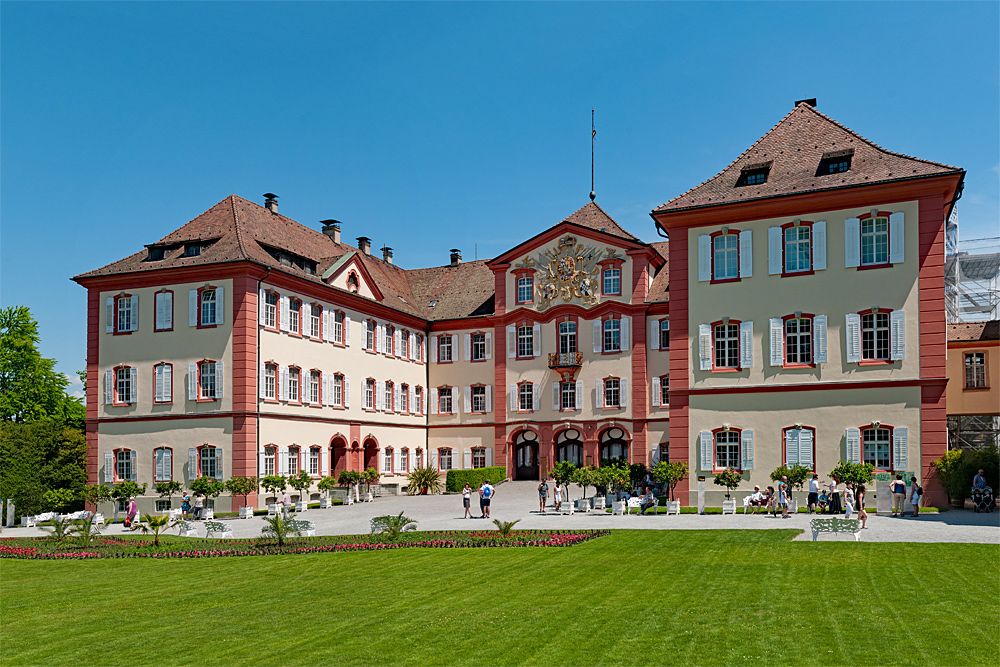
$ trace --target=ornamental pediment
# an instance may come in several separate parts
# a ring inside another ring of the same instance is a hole
[[[626,260],[617,248],[582,242],[574,235],[567,234],[560,238],[555,245],[512,265],[513,270],[528,269],[535,271],[535,301],[537,309],[541,311],[562,303],[576,303],[588,307],[597,305],[600,301],[601,262],[609,260]]]

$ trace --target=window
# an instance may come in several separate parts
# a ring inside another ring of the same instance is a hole
[[[452,414],[452,392],[450,387],[443,387],[438,390],[439,406],[439,414]]]
[[[173,292],[168,290],[156,292],[154,296],[154,331],[169,331],[173,329]]]
[[[138,330],[138,321],[137,312],[138,297],[130,295],[121,295],[116,297],[108,297],[111,302],[111,308],[108,312],[109,325],[108,330],[117,333],[124,333]]]
[[[135,390],[133,374],[133,368],[124,366],[115,369],[115,391],[114,404],[130,404],[135,402]]]
[[[172,364],[163,362],[154,366],[154,402],[163,404],[172,402]]]
[[[795,318],[785,319],[785,360],[787,364],[809,364],[813,363],[812,348],[812,318]]]
[[[272,329],[277,328],[277,314],[279,295],[274,292],[265,292],[264,315],[264,327]]]
[[[874,465],[876,469],[882,469],[886,470],[890,469],[890,440],[891,434],[889,428],[871,428],[862,430],[863,454],[863,463],[870,463]]]
[[[476,413],[486,413],[486,386],[473,386],[471,389],[471,412]]]
[[[400,335],[400,345],[399,356],[404,359],[410,358],[410,354],[409,343],[410,336],[409,332],[403,330]]]
[[[264,476],[270,476],[275,474],[275,448],[266,448],[264,451]]]
[[[155,512],[168,512],[171,508],[171,502],[168,498],[168,500],[155,500]]]
[[[577,352],[577,323],[572,321],[559,322],[558,328],[559,342],[559,350],[560,354],[571,354]]]
[[[202,289],[200,292],[200,317],[199,326],[215,326],[217,323],[217,293],[215,289]]]
[[[373,320],[366,320],[365,325],[365,349],[374,353],[376,344],[376,322]]]
[[[414,390],[414,404],[412,407],[413,412],[416,414],[423,414],[423,388],[418,386]]]
[[[314,405],[320,405],[320,371],[312,370],[309,375],[309,395],[308,402]]]
[[[288,476],[290,477],[298,474],[299,464],[299,447],[289,447],[287,456]]]
[[[200,449],[200,476],[205,477],[220,477],[222,472],[218,470],[217,448],[213,447],[204,447]]]
[[[472,448],[472,465],[473,469],[486,467],[486,448]]]
[[[733,430],[723,430],[715,433],[716,469],[740,469],[740,432]]]
[[[299,391],[300,373],[300,369],[296,367],[290,367],[288,371],[288,387],[287,400],[289,401],[296,402],[300,400]]]
[[[201,253],[201,249],[202,249],[200,244],[195,243],[193,244],[185,244],[183,256],[186,257],[190,257],[199,256]]]
[[[452,470],[452,449],[449,448],[439,449],[439,470]]]
[[[560,410],[573,410],[577,409],[576,382],[562,382],[560,385]]]
[[[370,378],[365,381],[363,404],[365,410],[375,410],[375,380]]]
[[[521,358],[533,356],[533,326],[521,326],[517,328],[517,357]]]
[[[604,352],[617,352],[621,351],[621,320],[615,319],[609,319],[604,321],[603,326],[603,348]]]
[[[333,316],[333,334],[332,339],[335,344],[344,344],[344,313],[340,311],[336,311]]]
[[[739,278],[739,246],[737,234],[727,234],[716,235],[713,240],[713,263],[714,269],[713,280],[730,280]]]
[[[889,218],[878,216],[861,220],[861,266],[888,264],[889,260]]]
[[[847,149],[845,150],[825,153],[822,157],[817,169],[816,176],[828,175],[842,173],[850,170],[853,154],[853,149]]]
[[[527,276],[517,278],[517,303],[530,303],[533,299],[533,277]]]
[[[154,471],[154,482],[164,482],[172,480],[172,449],[162,447],[154,449],[153,453]]]
[[[741,187],[766,183],[768,178],[771,162],[760,163],[747,165],[742,168],[740,176],[736,183],[736,187]]]
[[[424,338],[422,334],[415,336],[414,348],[412,352],[412,358],[417,361],[423,361],[422,350],[423,352],[423,342]]]
[[[661,406],[669,406],[669,376],[664,376],[660,378]]]
[[[621,395],[620,394],[620,380],[617,378],[606,378],[604,381],[604,407],[611,408],[615,408],[620,406]]]
[[[618,268],[610,268],[603,271],[603,293],[606,295],[614,295],[621,294],[621,270]]]
[[[669,336],[669,319],[663,319],[659,321],[659,350],[669,350],[670,345]]]
[[[122,481],[133,480],[136,472],[137,472],[133,466],[133,456],[134,452],[131,450],[117,450],[115,453],[115,471],[116,481]]]
[[[404,414],[408,412],[408,408],[409,388],[405,383],[400,385],[399,397],[400,397],[398,409],[399,412]]]
[[[219,391],[217,379],[217,362],[208,361],[204,361],[198,364],[198,374],[199,400],[214,400],[218,397]]]
[[[453,362],[452,335],[442,335],[437,337],[438,345],[438,359],[439,363]]]
[[[474,333],[471,337],[471,355],[472,361],[482,361],[486,359],[486,337],[485,333]]]
[[[318,476],[320,472],[319,470],[320,462],[320,450],[317,448],[311,448],[309,454],[309,474],[312,476]]]
[[[391,356],[394,354],[394,327],[387,325],[383,328],[384,334],[384,345],[383,350],[386,355]]]
[[[815,428],[796,426],[783,429],[784,445],[784,464],[788,466],[801,465],[814,470],[814,462]]]
[[[861,315],[861,330],[862,360],[890,360],[890,329],[889,325],[890,317],[889,312],[878,312]]]
[[[400,471],[404,473],[410,470],[409,463],[409,458],[410,454],[408,449],[405,448],[400,451]]]
[[[309,308],[309,337],[316,339],[320,339],[321,334],[320,327],[322,308],[320,305],[311,304]]]
[[[534,395],[533,384],[525,382],[518,385],[518,411],[529,412],[533,410],[534,400]]]
[[[811,228],[806,225],[793,226],[784,229],[784,273],[810,271],[811,245]]]
[[[353,272],[351,272],[347,280],[347,285],[350,292],[357,293],[359,289],[359,280],[357,274]]]
[[[390,382],[385,382],[384,387],[384,400],[383,405],[384,411],[391,412],[394,410],[394,383]]]
[[[739,324],[721,324],[714,327],[715,368],[739,368]]]
[[[984,352],[971,352],[965,354],[965,389],[986,388],[986,361]]]
[[[296,299],[289,299],[289,331],[296,334],[300,334],[300,318],[302,302]]]
[[[265,364],[264,381],[264,400],[276,400],[276,383],[277,367],[272,364]]]
[[[332,382],[332,394],[331,401],[334,406],[343,406],[343,394],[344,376],[340,374],[334,374]]]

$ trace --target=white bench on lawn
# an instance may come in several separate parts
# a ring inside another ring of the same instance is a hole
[[[178,536],[191,537],[198,537],[197,527],[194,523],[182,520],[182,521],[177,522],[178,532]]]
[[[817,541],[818,536],[820,532],[839,533],[852,533],[856,541],[859,541],[860,527],[860,521],[856,519],[845,519],[834,517],[828,518],[815,518],[810,521],[810,525],[813,535],[813,541]]]

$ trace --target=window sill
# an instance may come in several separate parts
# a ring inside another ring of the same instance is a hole
[[[299,338],[303,338],[302,334],[296,331],[292,331],[290,330],[286,332],[289,335],[293,337]]]
[[[440,364],[451,364],[455,362],[452,360],[448,360],[444,361],[440,360],[435,363]]]
[[[134,403],[128,402],[114,402],[109,406],[106,403],[106,407],[127,407],[131,406]]]
[[[477,359],[474,358],[469,361],[472,363],[481,363],[487,361],[487,358]]]
[[[855,268],[860,271],[865,270],[880,269],[893,267],[893,263],[882,263],[884,264],[861,265]]]
[[[272,398],[264,398],[259,400],[264,403],[271,404],[277,404],[280,402],[278,399]]]
[[[712,368],[711,371],[713,373],[734,373],[739,372],[743,370],[742,368],[720,367],[716,368]]]
[[[154,333],[165,332],[169,332],[173,331],[173,330],[172,326],[171,328],[159,329],[155,329],[154,327]]]
[[[208,324],[203,324],[199,323],[197,326],[198,329],[208,329],[217,328],[218,325],[214,323]]]
[[[172,401],[158,401],[154,400],[153,404],[156,405],[170,405],[174,402]]]
[[[861,360],[863,361],[857,362],[859,366],[885,366],[892,365],[897,362],[890,360]]]
[[[990,387],[986,386],[980,386],[978,387],[965,387],[964,386],[963,391],[988,391]]]
[[[215,398],[200,398],[196,399],[197,404],[198,403],[213,403],[217,401],[217,399]]]
[[[721,279],[716,279],[714,278],[710,280],[710,284],[714,284],[733,283],[742,281],[740,277],[735,278]]]
[[[603,355],[610,355],[621,354],[623,350],[605,350],[600,353]]]
[[[814,368],[816,367],[816,363],[786,363],[782,365],[782,369],[795,369]]]
[[[790,272],[788,271],[784,271],[780,274],[782,278],[795,277],[799,276],[814,275],[815,271],[814,269],[807,269],[809,270],[798,271],[794,271]]]
[[[134,332],[130,331],[115,331],[114,330],[113,335],[117,336],[120,335],[130,335]]]

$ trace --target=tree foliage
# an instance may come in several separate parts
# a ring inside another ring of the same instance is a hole
[[[82,509],[82,493],[86,483],[86,442],[83,432],[54,419],[25,423],[0,422],[0,497],[13,499],[18,512],[23,516],[40,512],[45,505],[45,493],[50,490],[65,489],[75,497],[69,504],[69,509]]]
[[[213,477],[203,476],[193,480],[190,484],[191,491],[195,493],[200,492],[208,498],[214,498],[220,495],[225,489],[225,484],[220,480]]]
[[[139,496],[145,495],[147,484],[145,483],[139,484],[132,481],[123,481],[115,484],[111,489],[111,498],[117,501],[126,501]]]
[[[343,470],[339,475],[337,479],[339,486],[349,487],[353,486],[361,480],[361,476],[359,472],[352,470]]]
[[[996,447],[991,447],[983,450],[949,450],[941,459],[934,461],[935,468],[949,497],[953,501],[961,501],[970,496],[973,479],[979,469],[983,469],[987,485],[996,491],[1000,486],[1000,450]]]
[[[715,485],[725,486],[727,489],[726,499],[730,498],[731,492],[737,488],[743,479],[741,473],[733,469],[726,469],[716,474],[714,480]]]
[[[267,491],[276,496],[277,496],[279,491],[284,491],[287,486],[287,480],[284,476],[278,475],[269,475],[260,479],[260,486]]]
[[[595,471],[598,469],[591,466],[586,466],[575,469],[572,481],[582,488],[583,492],[583,497],[586,498],[587,486],[596,486],[599,482],[600,475]]]
[[[225,487],[232,496],[242,496],[245,507],[247,504],[247,499],[249,494],[254,493],[258,490],[258,479],[255,477],[233,477],[225,482]]]
[[[660,461],[651,471],[652,476],[657,482],[668,485],[670,499],[674,500],[674,488],[689,475],[689,471],[687,462],[675,461],[671,462],[665,461]]]
[[[307,489],[311,486],[312,480],[308,473],[304,470],[300,470],[298,474],[289,477],[289,485],[293,488],[299,491],[299,502],[306,502],[305,491]]]
[[[574,463],[567,461],[560,461],[554,465],[550,473],[553,479],[561,485],[565,485],[572,481],[577,467]]]
[[[830,473],[830,477],[834,478],[840,482],[845,484],[851,482],[856,488],[858,484],[870,485],[874,470],[874,464],[853,463],[840,461],[836,467]]]
[[[336,479],[333,475],[322,478],[317,485],[317,488],[322,491],[326,491],[329,495],[338,485],[337,477]]]
[[[813,474],[811,468],[798,464],[791,466],[781,465],[769,474],[772,481],[779,482],[783,476],[787,478],[787,482],[790,490],[801,490],[807,479]]]

